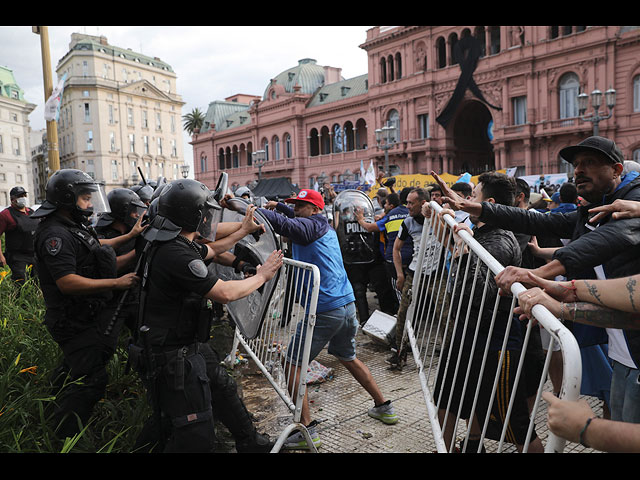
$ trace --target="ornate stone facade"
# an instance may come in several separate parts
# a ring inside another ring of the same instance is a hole
[[[487,169],[518,167],[517,175],[570,172],[572,168],[557,155],[560,150],[593,134],[593,124],[579,119],[576,94],[614,88],[618,95],[612,117],[599,122],[599,134],[616,140],[627,159],[638,159],[640,152],[640,27],[602,26],[498,26],[407,26],[370,28],[361,46],[368,54],[368,74],[344,80],[335,67],[319,67],[310,59],[270,80],[263,96],[243,105],[233,101],[235,110],[225,117],[220,109],[207,115],[218,119],[192,138],[196,178],[213,187],[221,170],[229,174],[232,185],[247,185],[257,179],[259,170],[262,177],[287,177],[302,188],[310,187],[324,172],[330,182],[356,178],[362,164],[366,168],[372,160],[380,169],[385,165],[384,151],[376,145],[375,131],[391,120],[398,128],[396,142],[388,152],[391,174],[442,172],[475,174]],[[252,152],[267,148],[270,159],[259,169],[251,162]],[[310,76],[302,71],[313,68],[317,85],[309,90]],[[600,115],[608,112],[603,99]],[[325,69],[322,81],[317,78],[321,68]]]

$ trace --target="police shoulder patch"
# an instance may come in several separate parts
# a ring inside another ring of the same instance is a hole
[[[198,259],[195,259],[189,262],[188,266],[190,270],[196,277],[201,278],[206,278],[208,274],[208,270],[206,266],[202,260]]]
[[[49,254],[53,256],[57,255],[60,251],[62,247],[62,239],[59,237],[50,237],[44,242],[46,250]]]

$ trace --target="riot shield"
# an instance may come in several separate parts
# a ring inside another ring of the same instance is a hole
[[[280,275],[280,270],[272,279],[246,297],[227,304],[227,312],[236,325],[244,336],[249,339],[255,338],[258,334],[269,306],[273,292]],[[281,244],[279,236],[273,231],[269,221],[257,210],[254,215],[257,221],[265,226],[265,232],[261,235],[248,235],[238,242],[231,251],[238,258],[255,266],[262,264],[274,250],[281,250]],[[229,198],[225,200],[227,206],[222,213],[222,222],[242,222],[249,204],[241,198]],[[233,267],[212,263],[209,267],[222,281],[239,280],[244,278],[242,273],[236,273]]]
[[[363,213],[366,222],[374,222],[374,208],[371,199],[362,191],[349,189],[341,192],[336,196],[333,205],[333,225],[338,237],[340,247],[345,264],[363,264],[372,263],[375,258],[376,241],[375,234],[367,231],[357,222],[355,215],[356,209],[360,209]]]

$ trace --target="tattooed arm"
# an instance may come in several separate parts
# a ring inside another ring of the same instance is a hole
[[[632,313],[640,313],[640,275],[604,280],[576,280],[573,284],[569,281],[558,282],[544,279],[530,273],[528,283],[540,287],[554,299],[565,302],[592,302],[598,305],[621,311]]]
[[[575,302],[566,302],[557,300],[538,287],[534,287],[521,293],[519,297],[519,305],[514,312],[521,315],[521,319],[532,318],[532,309],[534,305],[542,304],[554,315],[561,320],[567,320],[588,325],[605,328],[630,329],[640,329],[640,313],[624,312],[593,303],[579,301]],[[593,294],[600,295],[595,290]]]

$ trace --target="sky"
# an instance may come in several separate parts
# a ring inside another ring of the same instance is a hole
[[[209,103],[237,94],[262,95],[271,78],[296,65],[301,58],[314,58],[319,65],[342,68],[342,76],[346,79],[368,73],[367,52],[359,47],[366,39],[366,33],[370,26],[49,26],[49,37],[53,84],[57,84],[56,67],[59,61],[68,51],[72,32],[106,37],[110,45],[130,49],[138,53],[159,58],[170,65],[177,76],[177,92],[185,103],[182,110],[183,115],[199,107],[205,114]],[[38,106],[29,116],[30,125],[33,130],[45,129],[44,108],[45,101],[40,37],[32,32],[32,26],[0,26],[0,65],[12,70],[17,83],[24,91],[26,100]],[[192,151],[188,135],[184,133],[184,154],[188,164],[193,165]]]

